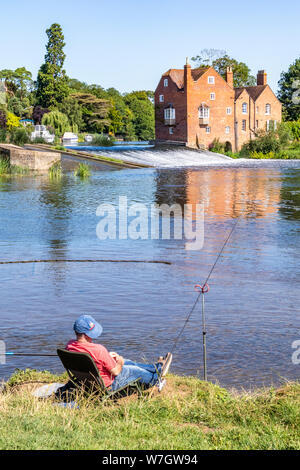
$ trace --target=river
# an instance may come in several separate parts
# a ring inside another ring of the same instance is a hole
[[[172,264],[76,264],[66,263],[1,265],[0,338],[5,341],[7,350],[22,353],[53,353],[73,336],[72,323],[82,313],[92,314],[103,324],[104,332],[101,343],[131,359],[151,361],[172,349],[174,342],[197,295],[193,287],[205,279],[237,217],[239,222],[210,279],[210,291],[206,298],[208,365],[208,378],[224,386],[250,389],[257,386],[276,384],[299,377],[300,366],[292,363],[292,342],[300,340],[299,315],[300,295],[299,284],[300,161],[230,161],[221,159],[191,163],[197,157],[196,152],[186,152],[186,166],[177,165],[176,153],[184,150],[156,153],[157,168],[133,170],[110,170],[103,166],[93,165],[93,174],[87,181],[76,178],[71,171],[76,163],[70,159],[64,159],[65,175],[59,180],[49,180],[48,176],[0,178],[0,261],[46,259],[93,259],[164,260]],[[109,203],[117,206],[120,195],[128,197],[128,203],[159,204],[204,204],[205,212],[204,227],[205,231],[204,246],[200,251],[186,250],[186,240],[98,240],[96,229],[99,219],[95,213],[100,203]],[[202,334],[200,304],[193,314],[182,336],[175,353],[172,371],[181,374],[202,376]],[[9,357],[5,365],[0,365],[0,380],[6,378],[17,368],[37,368],[60,372],[62,368],[57,358],[29,358]],[[130,157],[149,162],[150,148],[131,151]]]

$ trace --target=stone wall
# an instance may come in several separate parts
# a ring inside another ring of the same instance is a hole
[[[59,153],[46,151],[28,150],[23,148],[8,144],[0,144],[0,155],[4,155],[9,157],[11,165],[16,165],[30,170],[43,172],[48,170],[56,163],[61,162],[61,154]]]

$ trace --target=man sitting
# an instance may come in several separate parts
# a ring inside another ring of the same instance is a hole
[[[165,383],[164,378],[168,373],[172,360],[172,354],[169,352],[165,358],[161,357],[155,364],[148,364],[136,363],[126,359],[114,352],[109,353],[107,349],[102,345],[93,343],[93,341],[101,336],[104,328],[89,315],[83,315],[78,318],[74,325],[74,329],[76,336],[76,340],[71,340],[66,347],[68,351],[88,353],[92,357],[107,388],[111,388],[112,391],[116,391],[124,387],[130,383],[138,379],[141,383],[150,388],[155,385],[158,385],[161,391]]]

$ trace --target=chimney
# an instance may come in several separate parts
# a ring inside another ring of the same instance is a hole
[[[259,70],[257,76],[257,85],[267,85],[267,74],[265,70]]]
[[[186,63],[184,67],[184,86],[185,92],[187,92],[191,85],[192,81],[191,66],[188,62],[188,57],[186,60]]]
[[[232,67],[227,67],[226,74],[226,81],[231,88],[233,88],[234,87],[233,82],[233,71]]]

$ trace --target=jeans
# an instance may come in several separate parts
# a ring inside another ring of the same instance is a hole
[[[134,381],[139,379],[139,382],[149,387],[154,386],[159,381],[162,365],[157,363],[155,364],[142,364],[134,362],[126,359],[123,368],[121,372],[115,379],[111,386],[112,391],[116,391]]]

